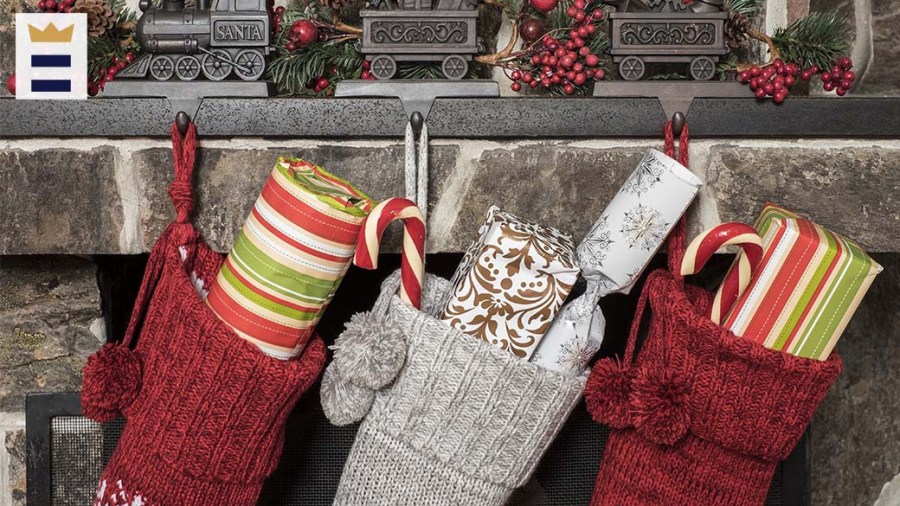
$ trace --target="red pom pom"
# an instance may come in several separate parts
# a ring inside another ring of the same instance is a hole
[[[83,373],[82,406],[84,415],[97,421],[106,422],[121,416],[121,412],[135,400],[141,388],[141,376],[142,366],[139,358],[130,348],[109,342],[88,359]]]
[[[597,422],[602,423],[614,428],[623,428],[629,426],[632,422],[630,403],[634,373],[633,369],[616,359],[608,358],[597,361],[593,368],[585,388],[585,399],[589,411]]]
[[[689,386],[682,380],[683,376],[672,367],[656,367],[640,370],[635,380],[631,400],[631,407],[634,418],[634,425],[639,434],[659,444],[673,445],[687,433],[690,422],[687,402],[689,393]]]

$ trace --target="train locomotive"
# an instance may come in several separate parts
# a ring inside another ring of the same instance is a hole
[[[266,56],[270,53],[271,29],[266,0],[197,0],[197,7],[185,7],[185,0],[163,0],[162,7],[152,7],[149,0],[141,0],[139,6],[143,13],[136,26],[136,38],[145,53],[119,73],[120,78],[149,78],[159,81],[167,81],[174,77],[183,81],[192,81],[203,75],[207,80],[220,81],[232,75],[246,81],[258,80],[266,69]]]

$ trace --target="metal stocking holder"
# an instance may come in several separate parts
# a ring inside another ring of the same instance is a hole
[[[460,98],[499,97],[499,86],[495,81],[479,80],[450,81],[440,80],[408,80],[386,81],[350,80],[337,83],[335,97],[384,97],[399,98],[408,117],[405,139],[405,189],[406,197],[418,205],[427,221],[428,160],[428,138],[427,117],[436,98]]]
[[[685,118],[695,98],[737,98],[746,99],[747,93],[746,87],[740,83],[736,82],[660,81],[625,82],[621,81],[599,82],[595,83],[593,96],[597,97],[612,98],[632,97],[651,98],[657,98],[662,106],[665,116],[673,121],[673,132],[675,136],[679,136],[685,123]]]

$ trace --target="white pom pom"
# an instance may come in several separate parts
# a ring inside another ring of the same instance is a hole
[[[368,313],[354,315],[332,348],[334,352],[334,362],[343,377],[358,385],[378,390],[393,382],[404,364],[407,351],[407,344],[404,334],[390,318],[377,318]]]
[[[371,389],[358,386],[343,378],[336,371],[333,363],[324,372],[321,383],[320,396],[324,413],[331,423],[337,426],[345,426],[362,420],[368,413],[374,401],[375,392]]]

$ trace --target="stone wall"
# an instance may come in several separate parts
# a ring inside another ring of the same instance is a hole
[[[90,261],[74,257],[20,257],[0,256],[0,506],[25,505],[25,442],[24,423],[25,395],[34,392],[79,391],[81,383],[81,372],[87,356],[95,351],[106,338],[101,317],[95,267]]]
[[[0,255],[33,254],[133,254],[147,251],[173,215],[166,191],[172,168],[168,141],[71,139],[0,141],[0,187],[7,190],[0,202],[0,219],[10,231],[0,235]],[[855,239],[871,251],[900,251],[900,193],[886,190],[900,187],[900,141],[727,141],[705,140],[691,143],[692,169],[708,182],[691,217],[695,231],[723,221],[751,220],[766,200],[782,202]],[[429,251],[436,252],[462,251],[488,205],[497,203],[522,216],[560,228],[576,236],[582,236],[647,148],[660,146],[660,141],[473,141],[437,140],[432,142],[429,193]],[[211,244],[226,252],[278,155],[293,155],[308,158],[353,181],[377,199],[402,194],[402,144],[398,141],[266,141],[258,139],[202,140],[197,177],[197,222]],[[396,240],[384,247],[396,251]]]

